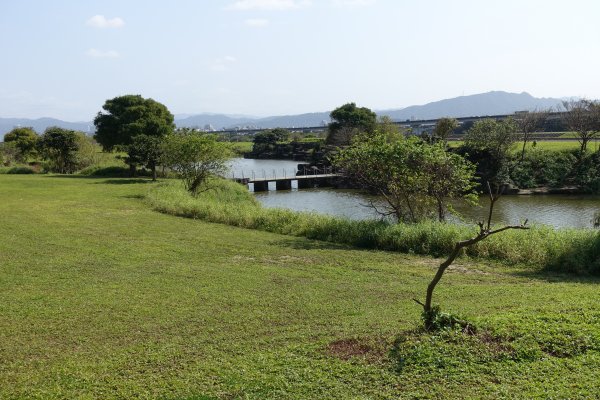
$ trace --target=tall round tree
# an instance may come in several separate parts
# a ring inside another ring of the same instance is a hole
[[[96,130],[95,139],[107,152],[119,147],[128,152],[128,146],[133,143],[133,138],[140,135],[161,138],[173,132],[174,128],[174,117],[164,105],[152,99],[146,99],[139,95],[124,95],[107,100],[102,107],[104,111],[99,112],[94,120]],[[135,157],[128,157],[131,173],[135,175],[136,164],[134,163]]]
[[[330,113],[330,116],[333,121],[328,125],[328,135],[326,140],[327,144],[339,146],[345,146],[350,144],[352,137],[359,133],[373,133],[377,124],[377,117],[376,113],[365,107],[357,107],[355,103],[348,103],[337,108]]]
[[[14,143],[18,151],[17,157],[20,161],[25,162],[29,156],[34,155],[36,150],[36,144],[39,138],[39,137],[32,127],[18,127],[5,134],[4,138],[4,142],[9,143]]]

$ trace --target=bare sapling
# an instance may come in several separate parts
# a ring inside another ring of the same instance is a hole
[[[424,303],[416,299],[413,300],[423,307],[423,316],[425,323],[425,328],[429,330],[433,328],[433,321],[436,316],[434,315],[437,311],[432,305],[433,294],[436,287],[446,270],[455,260],[460,254],[462,250],[478,243],[495,234],[512,229],[529,229],[527,226],[528,219],[518,225],[507,225],[496,229],[492,229],[492,217],[495,204],[501,196],[501,192],[499,186],[494,194],[488,181],[487,186],[490,201],[487,221],[482,221],[478,223],[479,231],[474,237],[465,240],[457,241],[448,257],[440,264],[435,275],[427,288],[425,301]]]

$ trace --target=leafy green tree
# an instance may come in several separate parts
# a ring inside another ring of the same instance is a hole
[[[38,141],[38,147],[42,155],[50,164],[50,169],[52,172],[67,173],[72,173],[77,169],[76,154],[78,147],[78,134],[76,131],[65,129],[58,127],[48,127]]]
[[[397,124],[393,122],[393,120],[389,116],[385,115],[378,118],[375,129],[377,133],[386,136],[390,140],[395,140],[403,138],[403,132]]]
[[[127,146],[131,144],[135,136],[142,135],[157,137],[163,137],[173,132],[174,128],[174,117],[164,105],[152,99],[146,99],[139,95],[124,95],[107,100],[103,106],[104,112],[99,112],[94,120],[96,131],[94,138],[101,144],[105,151],[110,151],[117,147],[127,150]],[[131,175],[135,175],[136,164],[130,164]],[[134,157],[127,157],[133,161]]]
[[[436,124],[432,133],[434,142],[438,142],[447,143],[449,136],[460,126],[457,120],[453,118],[441,118],[437,120]]]
[[[127,163],[131,165],[144,165],[152,171],[152,178],[155,182],[157,176],[156,168],[160,160],[162,152],[162,146],[163,138],[155,136],[142,135],[138,135],[133,138],[131,143],[126,148],[128,154]]]
[[[23,162],[27,161],[28,157],[35,155],[36,151],[36,145],[39,137],[33,128],[29,127],[18,127],[5,134],[4,139],[4,143],[14,143],[18,151],[17,158],[19,161]]]
[[[204,188],[208,188],[207,181],[211,176],[224,173],[227,169],[227,161],[231,158],[232,154],[228,143],[218,141],[216,135],[195,132],[188,130],[182,130],[166,137],[161,147],[162,154],[161,159],[162,164],[170,168],[179,175],[188,191],[195,196]]]
[[[333,157],[333,163],[362,186],[381,196],[385,202],[383,209],[371,204],[381,215],[392,215],[399,221],[414,222],[435,216],[441,221],[445,220],[450,199],[460,199],[470,202],[477,201],[473,191],[474,186],[473,179],[475,169],[473,165],[459,155],[446,152],[441,144],[430,145],[415,137],[410,137],[404,140],[391,140],[387,135],[376,133],[371,135],[363,134],[356,136],[351,145]]]
[[[15,143],[16,142],[2,142],[0,145],[0,162],[4,165],[8,166],[17,161],[19,157],[20,152]]]
[[[277,143],[288,140],[290,136],[290,132],[288,130],[281,128],[276,128],[274,129],[266,130],[258,133],[254,136],[253,141],[253,153],[259,153],[272,151]]]
[[[463,152],[469,153],[470,160],[478,164],[479,172],[483,181],[488,181],[494,186],[500,185],[506,183],[510,173],[509,169],[510,165],[510,150],[513,145],[519,138],[517,133],[518,127],[514,120],[510,118],[502,120],[497,120],[488,118],[475,122],[465,135],[464,146]]]
[[[94,165],[98,165],[113,160],[112,155],[104,153],[100,145],[91,137],[81,132],[77,132],[77,149],[75,157],[78,170]]]
[[[365,107],[357,107],[355,103],[348,103],[337,108],[330,113],[330,116],[333,121],[328,126],[328,135],[325,143],[331,145],[342,146],[349,145],[353,136],[359,133],[372,133],[376,130],[377,120],[376,113]]]
[[[253,143],[264,143],[275,144],[275,143],[288,140],[290,136],[290,131],[282,128],[274,128],[276,129],[271,129],[260,132],[255,135],[253,139]]]

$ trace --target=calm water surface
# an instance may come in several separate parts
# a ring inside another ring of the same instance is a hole
[[[527,217],[532,224],[544,224],[556,227],[592,227],[594,214],[600,211],[600,196],[576,195],[545,195],[525,196],[505,196],[496,203],[494,214],[494,221],[505,223],[518,223]],[[254,195],[264,206],[286,208],[301,211],[313,211],[326,214],[342,216],[354,219],[381,218],[372,208],[365,206],[371,200],[377,203],[378,199],[355,190],[339,190],[328,188],[298,190],[259,192]],[[257,160],[235,159],[231,169],[239,177],[243,170],[245,176],[251,176],[252,171],[258,176],[273,176],[274,172],[279,176],[283,176],[284,170],[287,176],[295,175],[298,162],[283,160]],[[467,221],[477,221],[485,218],[487,211],[487,198],[481,198],[481,207],[455,206]]]

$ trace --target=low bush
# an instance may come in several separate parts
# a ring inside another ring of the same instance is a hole
[[[210,189],[193,198],[179,182],[166,182],[153,188],[147,195],[147,201],[152,208],[160,212],[251,229],[255,229],[366,248],[439,256],[449,253],[455,241],[473,236],[477,227],[428,221],[415,224],[393,223],[371,220],[356,221],[338,217],[281,209],[263,208],[244,186],[226,180],[212,180],[209,185]],[[546,268],[563,272],[600,274],[600,232],[592,230],[564,229],[557,230],[550,227],[536,226],[527,231],[509,231],[491,238],[467,249],[466,254],[471,257],[498,260],[512,264],[520,263],[536,268]]]
[[[513,161],[514,166],[511,172],[510,177],[517,186],[521,188],[530,188],[538,186],[547,186],[556,187],[564,185],[570,176],[577,161],[576,152],[567,150],[563,151],[536,150],[527,153],[522,161],[518,160]]]
[[[79,175],[87,176],[106,177],[129,177],[129,168],[123,165],[92,165],[83,169],[78,172]]]
[[[13,167],[4,167],[0,168],[0,174],[33,174],[38,172],[33,168],[29,166],[15,166]]]

